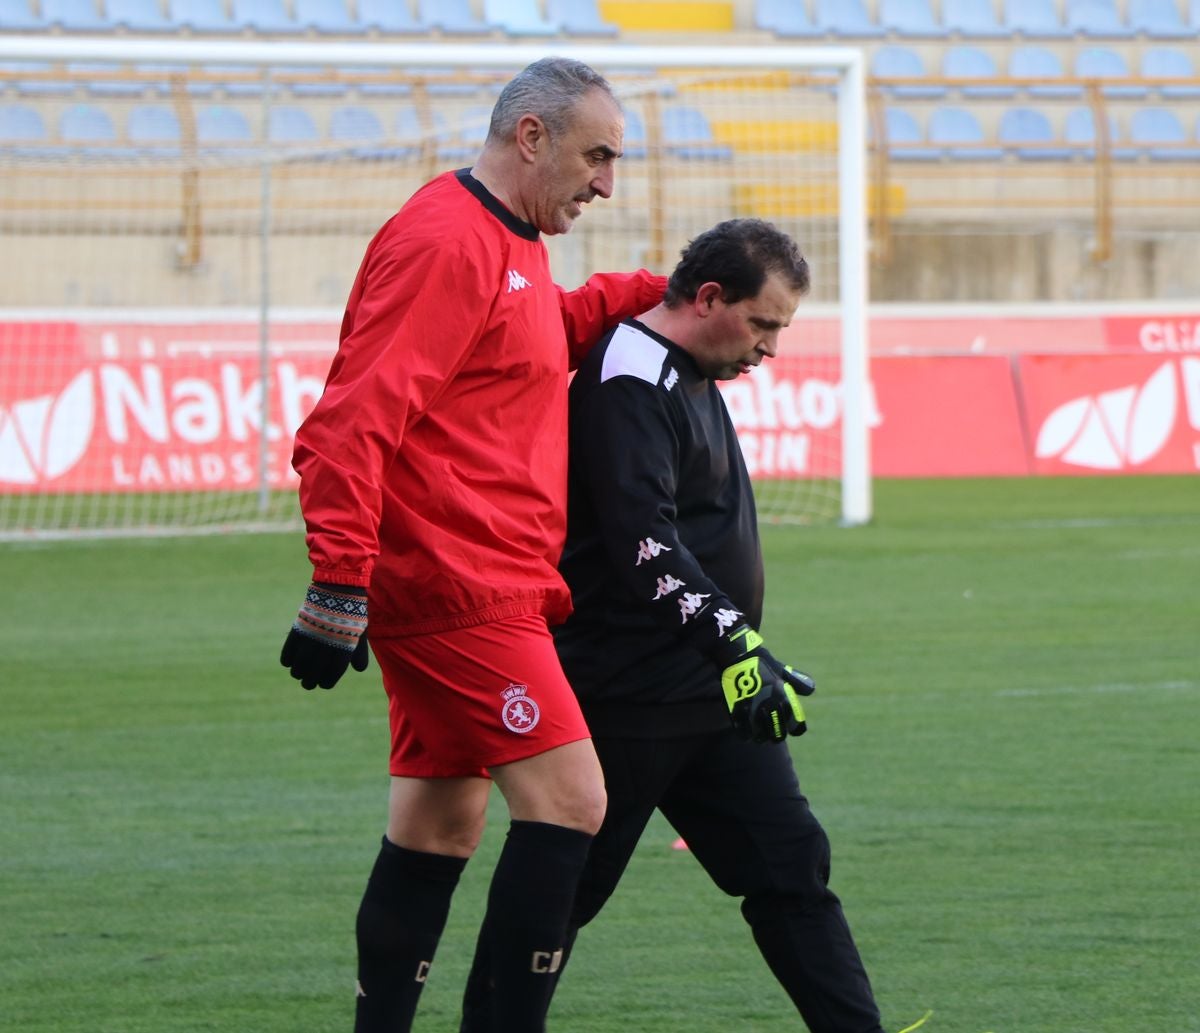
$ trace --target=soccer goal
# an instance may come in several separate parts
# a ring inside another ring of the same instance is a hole
[[[547,239],[557,281],[570,288],[594,272],[647,266],[667,273],[690,238],[724,218],[764,217],[796,236],[812,267],[813,286],[773,362],[723,387],[767,520],[862,523],[872,515],[867,434],[872,412],[867,373],[863,77],[861,51],[851,48],[465,44],[308,41],[282,42],[0,37],[0,494],[0,537],[175,533],[299,526],[290,456],[292,435],[319,395],[336,343],[342,308],[367,240],[419,185],[439,171],[472,164],[500,86],[519,68],[549,53],[579,57],[609,77],[627,110],[627,131],[613,199],[591,206],[571,234]]]

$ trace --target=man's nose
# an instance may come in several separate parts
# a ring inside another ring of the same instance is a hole
[[[600,196],[607,199],[612,196],[615,178],[615,170],[611,163],[607,163],[600,168],[590,184],[592,189]]]

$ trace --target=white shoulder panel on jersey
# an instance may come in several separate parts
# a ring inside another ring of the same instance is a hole
[[[600,379],[601,383],[615,377],[625,375],[637,377],[653,385],[658,384],[668,349],[639,330],[626,324],[621,324],[616,329],[607,347],[602,365]]]

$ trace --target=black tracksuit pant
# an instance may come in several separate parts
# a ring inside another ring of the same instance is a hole
[[[654,740],[596,737],[594,743],[605,774],[608,796],[607,815],[591,846],[572,917],[571,935],[597,915],[618,883],[653,811],[658,807],[720,889],[742,900],[742,912],[767,963],[813,1033],[882,1033],[879,1013],[861,960],[837,897],[828,887],[830,856],[829,840],[802,794],[786,745],[747,744],[728,731],[679,738]],[[463,1033],[471,1033],[476,1025],[469,1020],[484,989],[478,972],[473,971],[465,999]]]

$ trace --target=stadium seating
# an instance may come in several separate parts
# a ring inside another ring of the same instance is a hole
[[[67,80],[53,76],[53,67],[49,62],[39,61],[13,61],[0,63],[0,72],[6,73],[6,77],[15,87],[18,94],[44,96],[75,93],[74,84]],[[43,73],[51,73],[49,78],[41,77]],[[20,76],[30,75],[35,76],[27,79]]]
[[[1190,58],[1184,50],[1171,47],[1151,47],[1142,52],[1140,72],[1143,79],[1153,80],[1157,78],[1166,79],[1175,78],[1179,79],[1194,78],[1196,74],[1195,67]],[[1164,98],[1193,98],[1200,97],[1200,86],[1182,85],[1163,85],[1156,90]]]
[[[1039,46],[1023,46],[1012,49],[1009,59],[1009,75],[1013,78],[1040,80],[1025,88],[1030,97],[1077,97],[1082,95],[1082,88],[1071,85],[1055,85],[1054,80],[1065,78],[1065,72],[1057,54],[1047,48]]]
[[[467,0],[419,0],[419,15],[422,22],[447,34],[489,34],[492,27],[475,16]]]
[[[137,153],[143,157],[173,158],[181,154],[181,131],[178,118],[170,106],[158,104],[137,105],[130,110],[126,124],[126,131],[129,141],[136,146]]]
[[[483,7],[484,18],[486,22],[503,30],[506,34],[514,36],[553,36],[559,33],[559,25],[542,17],[534,0],[484,0]]]
[[[1200,146],[1189,146],[1186,130],[1175,112],[1165,108],[1151,107],[1141,107],[1133,112],[1130,124],[1130,142],[1140,147],[1143,153],[1152,161],[1200,160]]]
[[[699,109],[683,105],[663,107],[662,114],[662,126],[663,142],[668,154],[681,159],[728,159],[732,153],[731,147],[716,142],[710,125],[706,117]]]
[[[350,105],[337,108],[331,113],[328,132],[329,138],[336,141],[368,143],[377,143],[383,141],[386,135],[383,125],[379,118],[371,108],[358,105]]]
[[[0,0],[0,32],[44,31],[50,27],[46,19],[34,13],[28,0]]]
[[[881,78],[903,78],[916,80],[915,85],[889,85],[883,88],[888,95],[900,98],[934,98],[944,96],[945,88],[939,85],[920,84],[920,80],[927,79],[927,73],[919,54],[906,46],[888,45],[877,48],[871,58],[870,75]]]
[[[1069,0],[1067,11],[1067,26],[1072,32],[1089,38],[1132,39],[1136,33],[1123,22],[1114,0]]]
[[[883,28],[899,36],[910,37],[940,38],[947,36],[947,31],[937,20],[928,0],[880,0],[880,23]]]
[[[233,0],[233,18],[239,24],[249,28],[257,33],[268,35],[302,33],[304,28],[286,9],[282,0]]]
[[[1071,156],[1071,149],[1057,144],[1057,139],[1050,121],[1045,112],[1027,107],[1005,109],[1002,115],[997,130],[997,140],[1023,160],[1065,160]]]
[[[862,0],[816,0],[815,24],[822,31],[836,36],[850,38],[878,38],[886,35],[886,31],[879,25],[872,21]]]
[[[116,26],[135,33],[156,33],[177,32],[181,26],[164,15],[156,0],[107,0],[106,11],[109,20]]]
[[[1067,113],[1064,124],[1064,140],[1069,144],[1074,145],[1075,152],[1087,160],[1093,160],[1096,155],[1096,132],[1093,110],[1089,107],[1074,108]],[[1120,128],[1115,116],[1110,113],[1107,120],[1108,128],[1109,152],[1112,158],[1120,160],[1127,160],[1137,157],[1136,149],[1122,146]]]
[[[20,103],[0,103],[0,147],[18,141],[35,141],[47,139],[46,128],[42,117],[36,109],[28,105]]]
[[[400,3],[395,0],[358,0],[357,5],[358,18],[365,28],[381,33],[416,34],[428,34],[430,27],[414,17],[407,3]]]
[[[109,32],[115,27],[110,20],[100,14],[93,0],[42,0],[41,14],[48,25],[66,32]]]
[[[782,38],[809,38],[823,36],[823,31],[816,26],[811,19],[804,0],[757,0],[755,7],[755,26],[762,30],[769,31]]]
[[[352,18],[344,0],[295,0],[295,20],[302,26],[324,35],[353,35],[365,33],[366,27],[360,22]]]
[[[1061,23],[1053,0],[1005,0],[1005,24],[1012,33],[1031,38],[1064,38],[1070,36],[1070,31]]]
[[[1200,0],[1191,0],[1190,13],[1190,25],[1195,32],[1200,32]]]
[[[63,142],[74,145],[81,145],[90,151],[111,153],[113,148],[102,145],[115,145],[117,136],[113,121],[107,112],[100,107],[92,104],[76,104],[67,108],[60,113],[58,124],[58,135]]]
[[[307,109],[299,106],[285,105],[271,106],[268,121],[268,141],[277,144],[302,144],[318,142],[320,135],[313,117]]]
[[[991,0],[943,0],[943,21],[948,31],[966,38],[988,38],[1009,37],[1010,31],[997,22]]]
[[[976,116],[966,109],[955,107],[938,107],[930,115],[928,126],[928,142],[941,148],[941,153],[952,160],[975,161],[995,161],[1003,157],[1003,150],[998,147],[986,145],[983,130]]]
[[[1182,19],[1177,0],[1129,0],[1129,24],[1131,29],[1148,37],[1162,39],[1195,37],[1197,30],[1188,26]]]
[[[623,159],[643,159],[647,156],[646,139],[646,133],[644,121],[640,113],[630,106],[625,106],[625,127],[623,139]]]
[[[249,123],[245,116],[235,108],[222,105],[206,105],[196,110],[196,135],[199,142],[206,145],[233,144],[248,144],[254,142],[254,136]],[[212,147],[216,151],[222,148]]]
[[[548,20],[559,24],[564,32],[573,36],[605,36],[610,37],[618,35],[619,31],[617,26],[604,20],[599,11],[596,0],[547,0],[547,16]]]
[[[421,116],[413,105],[404,105],[396,113],[394,122],[395,136],[406,145],[395,149],[396,153],[403,156],[411,156],[418,153],[422,140],[431,139],[441,147],[449,147],[452,133],[442,112],[436,109],[431,109],[426,112],[427,123],[423,123]]]
[[[988,52],[972,46],[953,46],[943,52],[941,73],[944,78],[968,78],[993,79],[1000,76],[994,60]],[[997,85],[979,86],[964,85],[959,90],[964,97],[975,98],[1007,98],[1013,96],[1015,90],[1011,87]]]
[[[114,63],[94,62],[71,62],[66,65],[66,71],[74,78],[79,80],[89,95],[101,97],[131,96],[139,95],[144,91],[141,82],[125,77],[121,77],[122,66]]]
[[[228,34],[241,32],[241,28],[228,14],[221,0],[170,0],[169,8],[171,19],[178,25],[194,33],[219,34]]]
[[[1114,50],[1104,47],[1087,47],[1076,52],[1075,61],[1075,75],[1081,78],[1122,79],[1131,77],[1129,68],[1121,54]],[[1101,89],[1106,97],[1143,98],[1147,91],[1141,86],[1106,85]]]
[[[895,160],[908,161],[935,161],[941,158],[941,150],[937,147],[931,147],[925,144],[923,135],[915,116],[907,110],[888,107],[885,111],[885,129],[889,157]]]

